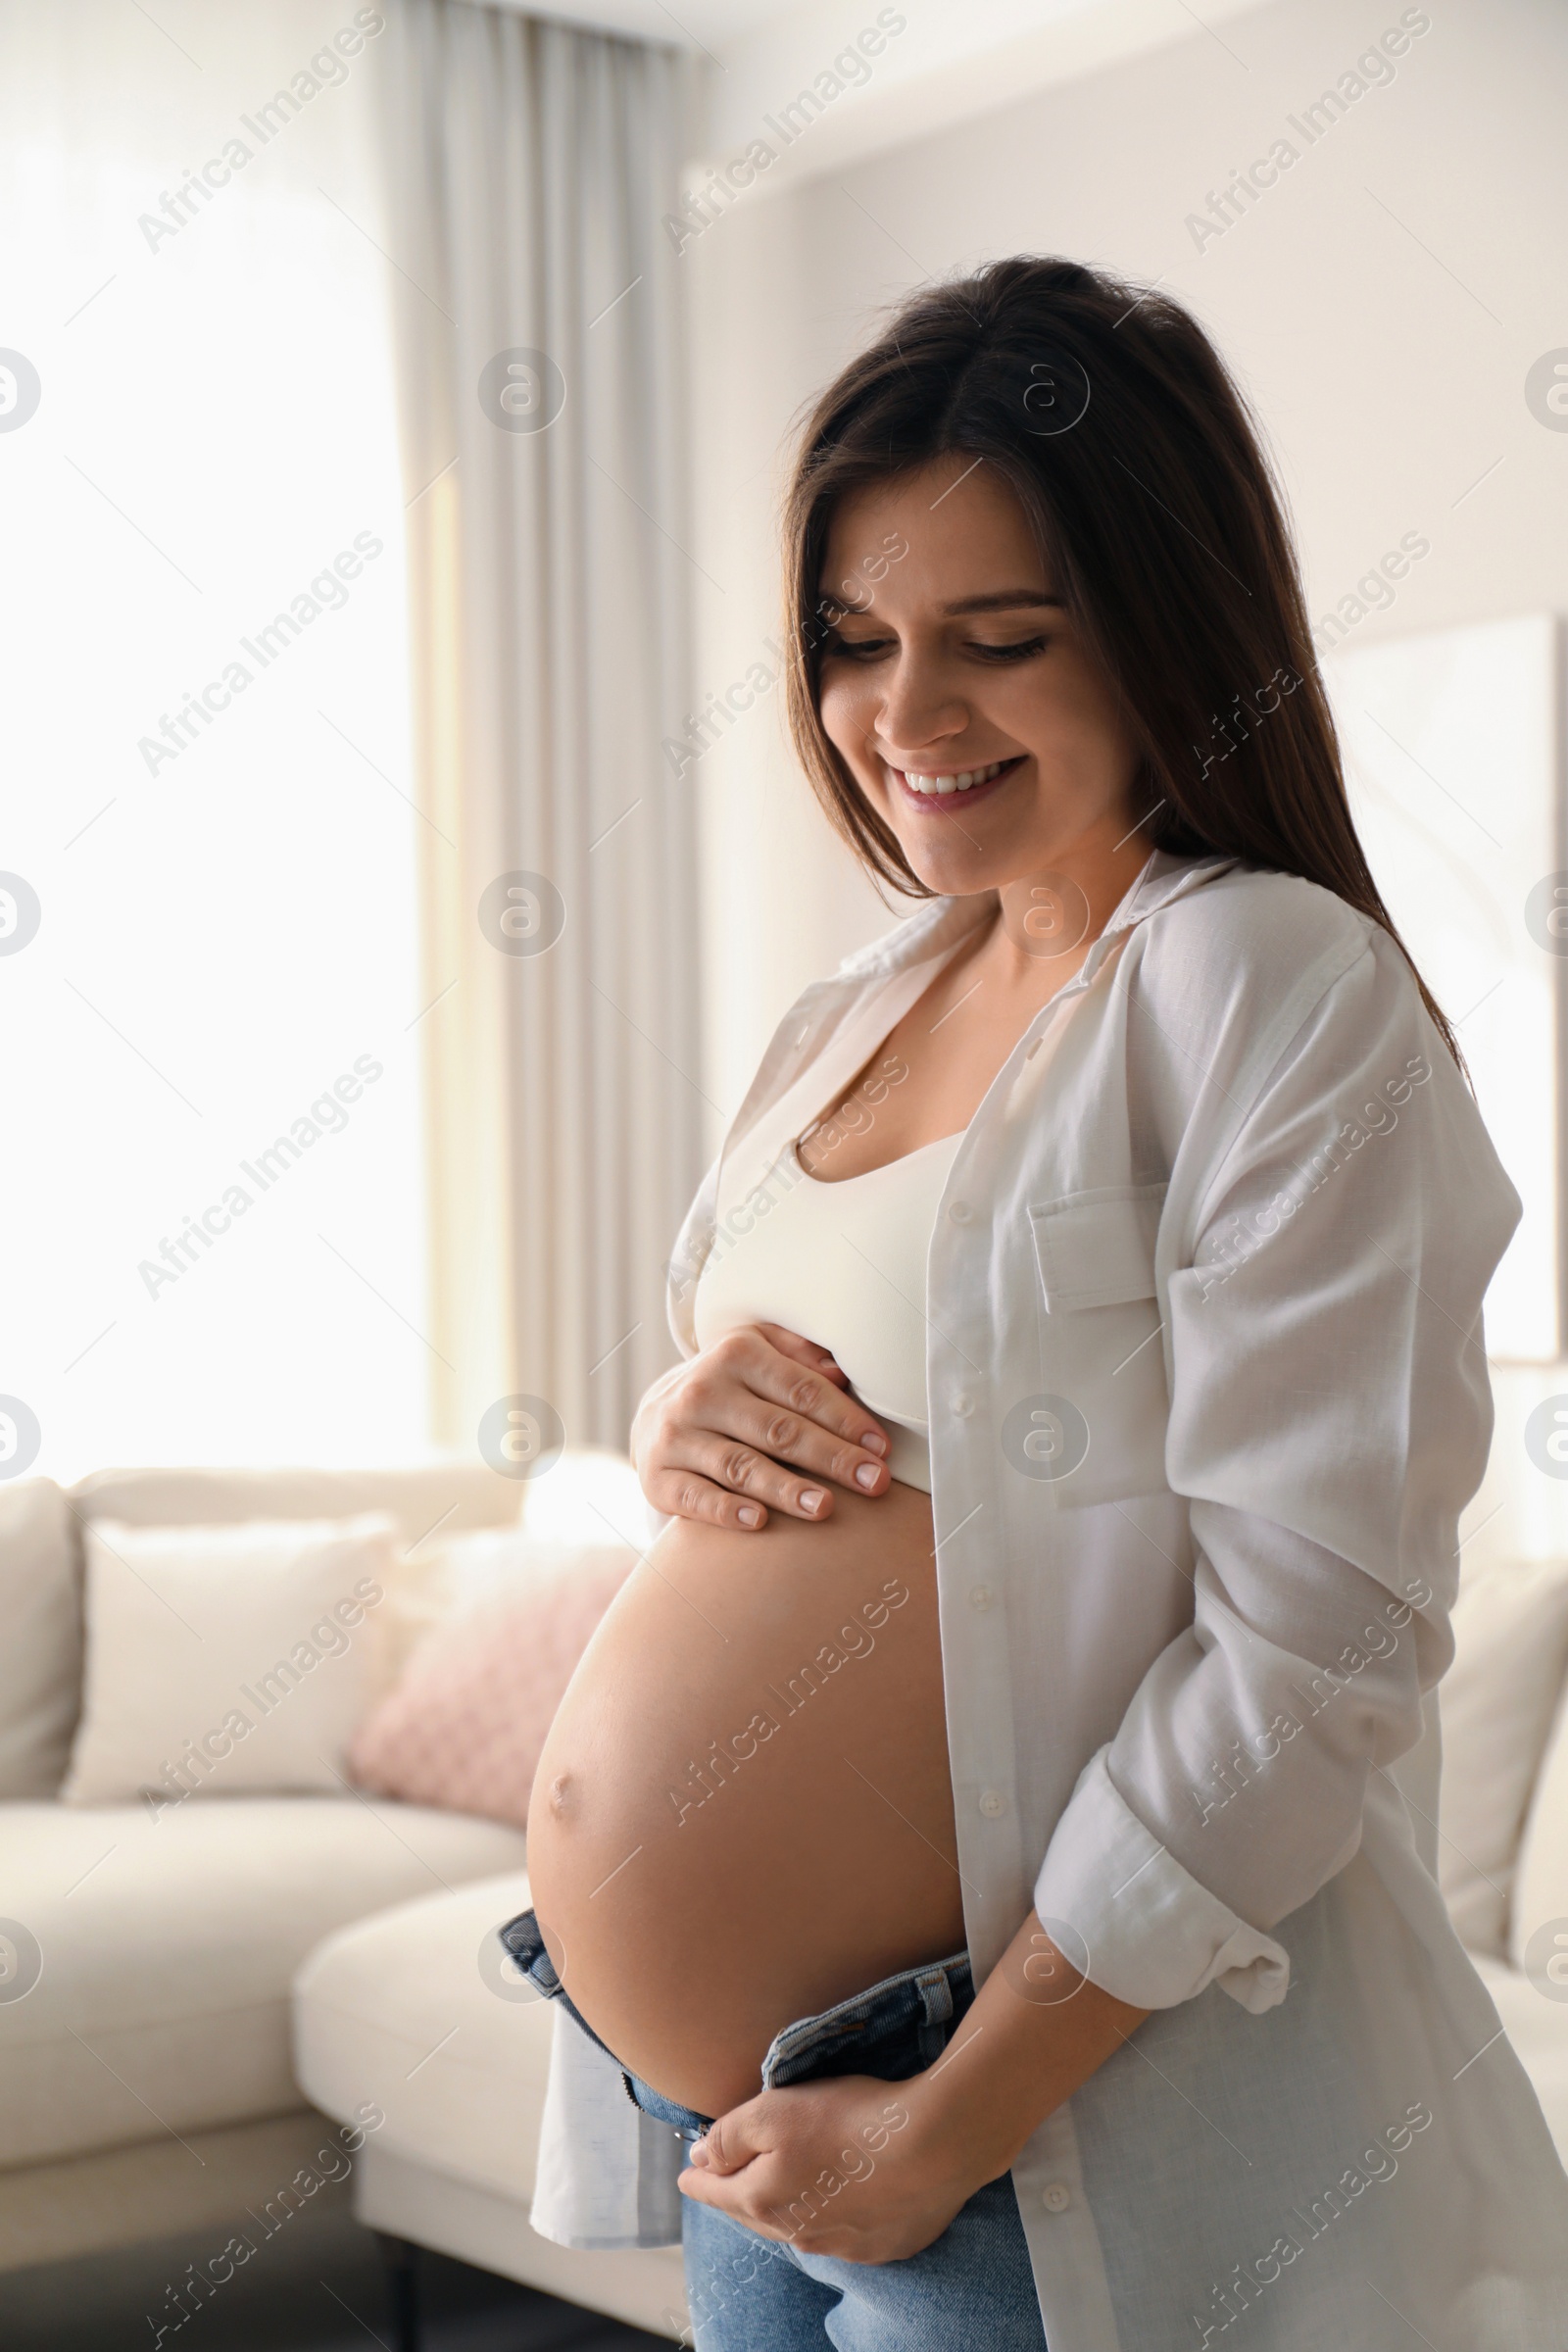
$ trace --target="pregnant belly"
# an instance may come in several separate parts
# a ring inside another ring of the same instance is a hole
[[[528,1828],[532,1896],[548,1947],[576,2007],[630,2070],[668,2097],[715,2116],[758,2090],[761,2058],[776,2032],[896,1972],[962,1949],[964,1938],[945,1722],[930,1496],[897,1482],[878,1499],[836,1494],[833,1518],[818,1528],[776,1516],[759,1536],[674,1521],[627,1581],[585,1652],[553,1725],[534,1786]]]

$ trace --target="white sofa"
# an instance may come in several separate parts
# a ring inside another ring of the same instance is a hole
[[[261,2208],[321,2145],[324,2123],[296,2086],[289,2054],[289,1983],[300,1961],[325,1934],[392,1903],[517,1867],[523,1838],[501,1825],[346,1795],[211,1798],[151,1815],[141,1804],[79,1808],[55,1801],[79,1707],[83,1654],[81,1528],[95,1518],[149,1525],[347,1516],[383,1507],[395,1517],[407,1551],[430,1529],[490,1526],[516,1516],[518,1489],[479,1465],[391,1472],[102,1472],[68,1493],[41,1479],[0,1490],[0,1589],[7,1614],[0,1673],[0,1936],[14,1921],[37,1943],[42,1975],[23,1998],[0,1993],[0,2272],[211,2226],[219,2233],[251,2203]]]

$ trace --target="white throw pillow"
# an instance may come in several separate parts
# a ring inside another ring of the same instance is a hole
[[[1568,2003],[1568,1694],[1565,1690],[1548,1741],[1519,1849],[1512,1914],[1510,1956],[1515,1967],[1530,1974],[1538,1988],[1554,2001]],[[1568,2018],[1568,2007],[1558,2013]]]
[[[395,1523],[383,1512],[345,1520],[145,1528],[98,1521],[86,1533],[86,1667],[82,1714],[61,1800],[79,1805],[124,1802],[143,1792],[155,1813],[190,1794],[343,1790],[348,1743],[365,1705],[370,1645],[365,1624],[394,1580]]]
[[[1521,1836],[1568,1661],[1568,1560],[1496,1565],[1462,1587],[1452,1616],[1456,1647],[1454,1662],[1440,1686],[1443,1766],[1440,1817],[1439,1879],[1455,1930],[1469,1949],[1501,1958],[1508,1948],[1510,1913]]]

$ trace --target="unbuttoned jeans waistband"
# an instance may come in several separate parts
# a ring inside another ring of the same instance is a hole
[[[760,2089],[828,2077],[856,2074],[888,2081],[903,2081],[936,2063],[975,1995],[968,1953],[964,1950],[940,1961],[897,1973],[823,2012],[786,2026],[774,2037],[762,2061]],[[622,2072],[633,2102],[691,2140],[714,2121],[664,2097],[631,2074],[576,2009],[551,1963],[531,1909],[505,1925],[499,1936],[519,1974],[526,1975],[545,1997],[558,2000]]]

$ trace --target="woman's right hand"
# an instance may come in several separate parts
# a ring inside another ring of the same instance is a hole
[[[865,1410],[843,1393],[847,1378],[827,1350],[770,1322],[736,1330],[654,1382],[639,1405],[631,1433],[631,1450],[644,1493],[657,1509],[668,1515],[755,1533],[765,1525],[770,1507],[808,1521],[822,1521],[834,1508],[829,1481],[865,1495],[878,1495],[891,1482],[888,1436]]]

